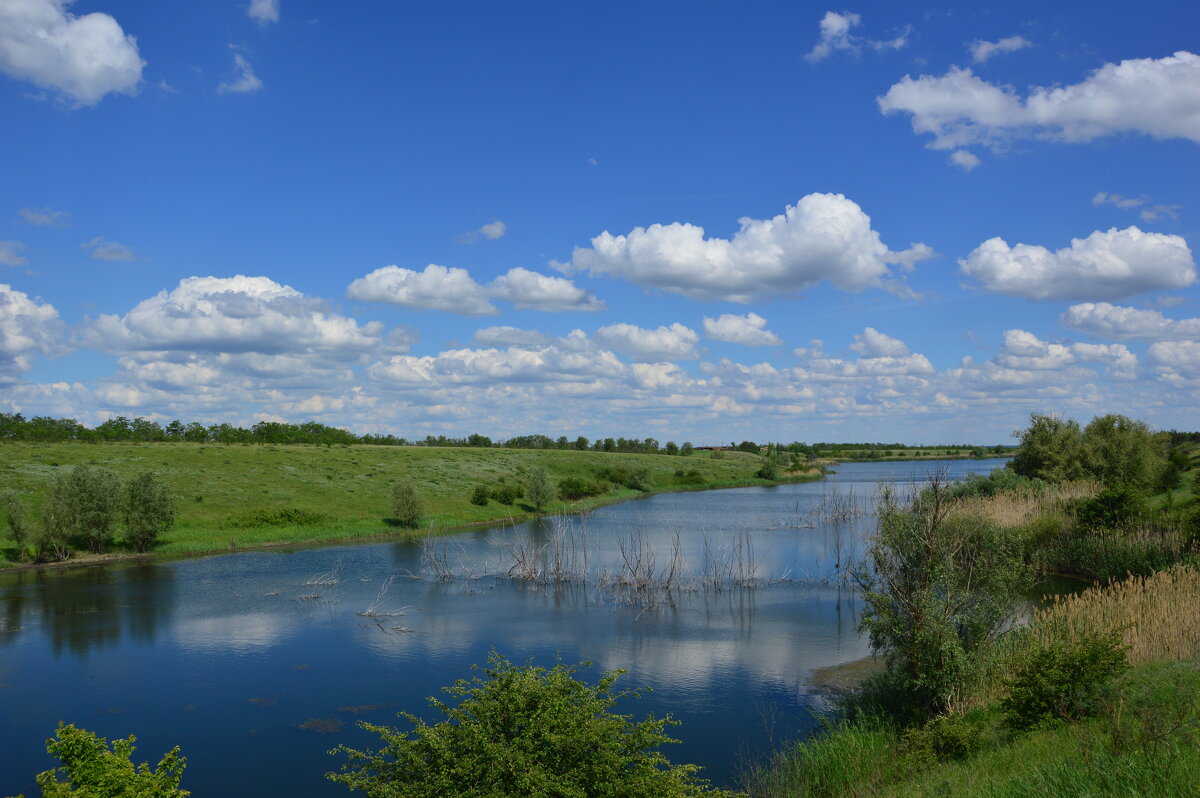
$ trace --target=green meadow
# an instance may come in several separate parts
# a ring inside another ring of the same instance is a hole
[[[391,488],[397,481],[411,479],[425,500],[426,512],[420,531],[438,533],[475,525],[522,520],[535,514],[524,498],[505,506],[494,499],[482,506],[470,503],[471,492],[480,484],[494,489],[506,484],[522,484],[535,469],[544,469],[554,485],[567,478],[583,479],[604,492],[578,501],[555,500],[544,512],[573,512],[646,494],[605,479],[605,473],[646,470],[650,493],[772,483],[755,477],[765,458],[744,452],[724,452],[718,460],[702,452],[689,456],[611,453],[590,451],[415,446],[151,443],[9,442],[0,445],[0,490],[13,489],[26,500],[35,525],[55,477],[78,464],[103,465],[123,479],[151,470],[170,486],[178,500],[177,522],[154,550],[159,555],[191,555],[259,546],[378,539],[415,533],[388,524]],[[779,481],[800,481],[820,478],[818,470],[779,474]],[[0,565],[12,565],[16,553],[9,541],[0,542]]]

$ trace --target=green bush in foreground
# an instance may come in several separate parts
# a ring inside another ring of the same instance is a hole
[[[1128,668],[1127,656],[1119,632],[1103,635],[1084,634],[1072,641],[1057,640],[1035,651],[1019,664],[1008,684],[1009,694],[1001,703],[1007,725],[1015,729],[1026,730],[1048,722],[1079,719],[1099,713],[1102,690],[1112,679]]]
[[[164,755],[153,771],[147,762],[136,767],[131,760],[136,737],[114,740],[110,751],[106,739],[73,725],[59,723],[55,737],[46,741],[47,751],[62,762],[62,766],[39,774],[35,780],[45,798],[56,798],[60,796],[87,796],[91,798],[179,798],[190,795],[189,791],[180,789],[179,785],[186,762],[176,747]]]
[[[413,727],[411,732],[365,722],[359,725],[379,736],[385,745],[379,751],[359,751],[342,745],[329,753],[345,755],[349,759],[340,772],[327,774],[330,779],[373,797],[532,796],[610,796],[624,798],[681,798],[685,796],[730,796],[726,792],[709,789],[694,765],[671,765],[658,747],[674,741],[665,732],[672,719],[649,717],[639,723],[611,711],[618,702],[638,693],[611,690],[621,671],[608,672],[594,685],[574,678],[582,666],[558,665],[551,669],[515,665],[493,652],[482,677],[459,681],[442,691],[457,700],[452,704],[430,697],[430,704],[447,719],[432,725],[409,713],[400,713]]]

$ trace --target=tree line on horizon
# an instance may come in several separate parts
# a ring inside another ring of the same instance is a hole
[[[643,454],[691,455],[696,448],[691,442],[661,442],[652,437],[644,438],[607,437],[590,440],[582,435],[574,438],[530,434],[497,439],[477,433],[464,437],[432,436],[411,439],[391,434],[356,434],[348,430],[311,421],[299,424],[273,421],[261,421],[248,428],[229,423],[211,424],[174,420],[166,424],[141,417],[116,416],[90,428],[72,418],[37,416],[27,419],[20,413],[0,413],[0,440],[47,442],[178,442],[240,444],[374,445],[595,451]],[[758,443],[744,439],[741,443],[700,448],[729,449],[761,454],[771,448],[811,458],[823,456],[886,457],[914,449],[931,448],[898,443]],[[1002,453],[1011,448],[1003,445],[988,447],[966,444],[949,444],[932,448],[976,454]],[[1173,437],[1193,435],[1200,439],[1200,433],[1172,433]]]

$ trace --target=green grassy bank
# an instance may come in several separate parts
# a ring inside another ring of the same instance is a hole
[[[26,499],[36,523],[56,475],[82,463],[108,467],[124,480],[147,469],[156,472],[178,497],[177,523],[154,550],[157,555],[189,555],[268,545],[361,540],[413,534],[386,524],[391,486],[398,480],[411,479],[427,503],[423,534],[529,517],[534,511],[522,498],[507,506],[492,500],[482,507],[468,501],[476,485],[521,484],[534,469],[544,468],[553,483],[572,477],[602,487],[602,494],[573,502],[556,500],[546,512],[573,512],[646,494],[604,479],[615,470],[647,470],[650,492],[704,489],[770,483],[754,477],[764,458],[743,452],[724,452],[722,457],[621,454],[590,451],[378,446],[234,445],[178,443],[7,443],[0,444],[0,490],[13,489]],[[0,567],[14,565],[16,550],[10,540],[0,540]],[[816,472],[781,474],[778,481],[800,481],[820,478]]]

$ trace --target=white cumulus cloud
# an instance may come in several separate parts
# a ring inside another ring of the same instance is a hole
[[[1120,230],[1096,231],[1085,239],[1072,239],[1070,247],[1052,251],[1044,247],[1019,243],[1011,247],[1000,237],[987,240],[959,262],[962,271],[993,292],[1033,299],[1073,299],[1114,300],[1156,290],[1185,288],[1196,281],[1196,270],[1191,251],[1181,236],[1144,232],[1135,226]]]
[[[1162,376],[1168,378],[1178,378],[1200,381],[1200,341],[1167,341],[1152,344],[1147,351],[1148,358],[1155,364],[1155,370]],[[1200,387],[1200,382],[1193,382],[1191,387]]]
[[[1125,340],[1162,341],[1173,340],[1200,340],[1200,318],[1174,320],[1166,318],[1161,312],[1113,305],[1105,302],[1074,304],[1060,317],[1062,326],[1102,338]]]
[[[382,325],[376,321],[361,326],[353,319],[327,311],[322,301],[308,298],[298,291],[264,277],[233,276],[228,278],[208,277],[185,277],[173,291],[164,291],[139,303],[124,316],[102,315],[88,326],[84,340],[106,351],[179,351],[221,353],[258,353],[262,354],[307,353],[341,354],[366,351],[381,344]]]
[[[135,37],[126,34],[111,15],[96,12],[77,17],[68,11],[72,0],[6,0],[0,3],[0,70],[12,77],[58,93],[71,100],[76,107],[94,105],[111,92],[134,94],[138,88],[145,63],[140,57]]]
[[[640,362],[655,362],[697,358],[698,354],[695,348],[699,340],[698,334],[687,326],[677,323],[652,329],[643,328],[627,323],[620,323],[599,328],[594,335],[596,342],[626,354]]]
[[[419,309],[439,310],[473,316],[494,314],[498,312],[488,299],[488,291],[473,279],[466,269],[430,264],[420,272],[392,265],[381,268],[353,281],[347,289],[347,298],[355,300],[381,302]]]
[[[792,295],[824,279],[845,291],[893,285],[889,265],[897,264],[904,268],[933,254],[929,247],[919,243],[900,253],[889,250],[871,227],[871,220],[856,203],[839,194],[809,194],[777,216],[764,220],[743,218],[733,239],[707,238],[703,227],[681,223],[634,228],[629,234],[615,236],[606,231],[592,239],[590,248],[576,247],[568,264],[555,264],[560,270],[621,277],[644,286],[671,291],[696,299],[742,302]]]
[[[247,15],[261,24],[278,23],[280,13],[279,0],[251,0],[247,9]]]
[[[855,335],[855,342],[851,344],[850,349],[857,352],[863,357],[867,358],[884,357],[903,357],[911,354],[908,346],[902,341],[878,331],[874,328],[869,326],[864,329],[863,333]]]
[[[968,150],[959,149],[952,152],[949,158],[950,163],[966,171],[970,171],[977,167],[981,164],[981,159],[977,156]]]
[[[1032,43],[1020,35],[1003,38],[994,42],[975,40],[968,45],[974,63],[983,63],[995,55],[1012,52],[1032,46]]]
[[[597,311],[605,308],[605,304],[596,298],[592,292],[577,287],[568,279],[540,274],[517,266],[495,279],[489,286],[491,293],[499,299],[513,303],[518,308],[539,310],[551,312],[572,311]]]
[[[906,76],[876,100],[883,114],[911,113],[914,133],[932,134],[931,149],[953,150],[972,145],[984,145],[996,149],[1015,138],[1032,137],[1079,143],[1121,133],[1139,133],[1159,139],[1184,138],[1200,144],[1200,57],[1185,50],[1160,59],[1144,58],[1104,64],[1079,83],[1062,87],[1034,88],[1023,99],[1011,88],[989,83],[974,75],[970,69],[953,68],[943,76]]]
[[[33,357],[38,354],[57,354],[63,347],[64,328],[57,311],[53,306],[33,298],[7,284],[0,283],[0,384],[7,382],[31,368]]]
[[[709,339],[734,343],[750,346],[775,346],[783,344],[783,340],[776,334],[766,329],[767,320],[754,312],[745,315],[723,314],[716,319],[703,317],[703,327],[705,336]]]

